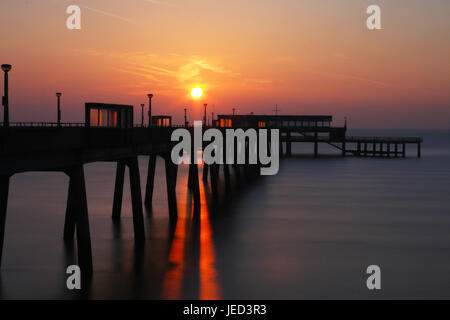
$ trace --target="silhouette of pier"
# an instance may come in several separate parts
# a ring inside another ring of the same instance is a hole
[[[110,107],[111,114],[105,118],[108,126],[102,128],[101,123],[103,115],[99,113],[87,113],[86,117],[92,120],[85,123],[40,123],[12,122],[5,126],[0,126],[0,265],[2,254],[10,179],[14,174],[32,171],[64,172],[69,178],[68,194],[64,232],[64,240],[70,243],[76,241],[78,253],[78,263],[84,272],[92,274],[93,268],[85,179],[83,166],[87,163],[108,161],[117,163],[112,214],[112,218],[115,223],[120,222],[126,166],[129,173],[135,243],[140,247],[145,241],[143,214],[143,205],[151,207],[153,194],[156,162],[158,156],[164,158],[169,212],[171,220],[177,220],[177,208],[176,191],[178,166],[171,161],[171,151],[174,143],[171,139],[172,132],[178,128],[162,118],[161,125],[145,126],[133,126],[130,118],[117,107]],[[212,126],[222,131],[230,128],[253,129],[280,129],[280,153],[285,156],[292,156],[292,143],[309,143],[313,145],[313,154],[319,157],[318,144],[327,144],[339,149],[343,156],[372,157],[406,157],[406,144],[417,144],[417,156],[421,156],[421,138],[346,137],[346,127],[331,127],[332,116],[291,116],[219,115]],[[191,161],[189,168],[188,186],[191,191],[194,210],[194,218],[198,218],[200,210],[199,167]],[[248,164],[236,165],[222,164],[225,188],[230,188],[230,169],[249,178],[259,175],[260,164]],[[219,164],[204,165],[202,179],[206,181],[209,176],[213,196],[218,196]],[[138,156],[149,156],[144,202],[142,198],[138,160]],[[192,146],[191,157],[195,157],[198,151]],[[246,142],[245,147],[247,156],[249,146]],[[117,126],[118,122],[126,125]],[[187,128],[193,132],[193,128]]]

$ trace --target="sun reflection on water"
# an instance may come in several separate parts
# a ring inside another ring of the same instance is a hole
[[[197,281],[194,285],[198,290],[198,299],[206,299],[210,300],[221,299],[221,292],[216,265],[216,249],[212,237],[212,233],[209,209],[207,205],[208,201],[205,190],[206,185],[199,183],[200,187],[200,197],[202,205],[200,211],[200,219],[193,219],[193,209],[192,198],[188,192],[187,181],[184,183],[179,183],[176,187],[184,189],[178,190],[177,197],[187,199],[186,203],[179,203],[178,208],[179,215],[173,234],[173,238],[171,242],[167,268],[163,280],[161,294],[162,299],[184,299],[184,287],[189,280],[193,278]],[[198,277],[194,276],[198,273]]]

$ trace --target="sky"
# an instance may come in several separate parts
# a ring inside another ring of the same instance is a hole
[[[187,107],[189,121],[202,119],[203,103],[208,103],[208,114],[230,114],[235,107],[237,113],[273,114],[277,104],[280,114],[315,114],[334,115],[335,125],[341,125],[347,116],[351,128],[450,128],[450,0],[441,0],[183,0],[2,0],[0,4],[0,62],[14,65],[10,73],[10,121],[56,121],[56,92],[62,91],[62,122],[84,121],[84,102],[131,104],[135,106],[135,123],[140,119],[140,103],[147,103],[146,93],[153,93],[153,114],[172,115],[175,123],[183,123],[183,109]],[[374,3],[381,7],[382,30],[369,31],[366,27],[366,8]],[[68,30],[66,7],[75,4],[81,8],[81,30]],[[196,101],[189,96],[190,89],[197,85],[204,89],[204,96]]]

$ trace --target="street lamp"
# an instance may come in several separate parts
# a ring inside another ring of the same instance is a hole
[[[57,99],[57,125],[60,126],[61,126],[61,115],[60,102],[60,98],[62,94],[63,93],[58,92],[56,93]]]
[[[152,121],[151,123],[152,117],[152,111],[151,113],[152,109],[151,100],[152,100],[153,94],[149,94],[147,95],[149,99],[149,109],[148,114],[149,128],[152,124]]]
[[[188,125],[187,118],[187,108],[184,108],[184,119],[185,127],[189,126]]]
[[[2,64],[1,67],[4,72],[4,95],[2,100],[2,104],[4,107],[4,118],[3,123],[4,127],[8,127],[9,125],[9,108],[8,87],[8,72],[11,70],[12,66],[8,64]]]
[[[144,127],[144,110],[145,104],[141,104],[141,127]]]
[[[204,126],[208,125],[207,124],[207,117],[206,113],[207,115],[206,111],[207,105],[205,102],[204,107],[204,120],[203,118]]]

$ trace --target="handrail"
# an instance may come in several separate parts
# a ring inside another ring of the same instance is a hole
[[[77,122],[63,122],[59,123],[55,122],[11,122],[7,125],[9,125],[9,127],[83,127],[87,125],[85,123]],[[5,127],[3,123],[0,123],[0,127]]]

